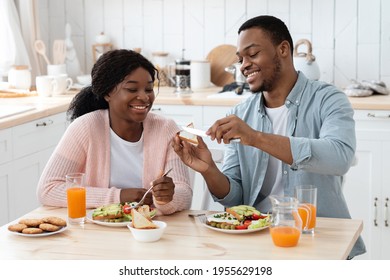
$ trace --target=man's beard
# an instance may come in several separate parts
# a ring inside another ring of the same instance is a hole
[[[272,91],[275,85],[276,81],[278,81],[280,76],[281,70],[281,64],[280,60],[276,54],[275,55],[273,59],[274,67],[272,75],[268,79],[264,79],[263,83],[260,85],[259,89],[254,92],[267,92]]]

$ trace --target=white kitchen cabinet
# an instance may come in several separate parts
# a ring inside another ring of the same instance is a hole
[[[202,129],[206,130],[217,120],[226,116],[227,112],[231,109],[227,106],[203,106],[203,124]],[[224,143],[218,144],[218,141],[212,141],[208,138],[204,140],[213,154],[213,158],[217,165],[220,169],[222,168],[224,151]],[[223,211],[224,207],[220,204],[214,202],[208,189],[206,184],[203,182],[203,196],[201,208],[204,209],[215,210],[219,211],[219,210]]]
[[[364,220],[364,227],[362,236],[368,252],[357,259],[390,259],[390,233],[389,216],[390,182],[390,111],[369,110],[356,110],[355,112],[357,143],[356,158],[357,156],[357,164],[351,168],[345,177],[345,181],[343,189],[351,214],[352,218]]]
[[[11,175],[11,164],[7,163],[0,165],[0,226],[1,226],[9,221],[9,216],[8,197],[8,186],[10,185]]]
[[[6,129],[4,130],[0,130],[0,164],[4,163],[11,160],[12,158],[12,134],[10,129]]]
[[[4,224],[21,216],[39,206],[36,194],[36,190],[40,175],[55,147],[65,131],[67,123],[65,113],[62,113],[48,117],[43,118],[0,131],[0,135],[8,135],[0,139],[7,139],[7,148],[0,151],[8,155],[7,160],[0,162],[0,192],[1,196],[0,201],[0,225]]]
[[[163,115],[169,118],[174,119],[178,126],[185,126],[192,122],[196,127],[202,124],[202,117],[203,115],[202,110],[202,106],[195,106],[173,105],[163,105],[153,104],[152,112]]]
[[[183,126],[192,122],[196,128],[201,128],[205,130],[211,126],[215,120],[225,116],[230,107],[222,106],[203,106],[181,105],[161,105],[155,104],[152,111],[170,118],[174,119],[179,126]],[[198,172],[193,172],[190,168],[190,173],[194,176],[193,181],[193,199],[191,207],[192,210],[198,210],[205,209],[218,211],[223,210],[223,206],[220,204],[213,201],[202,176]],[[203,138],[210,149],[216,162],[218,167],[222,167],[224,145],[211,140],[207,138]]]

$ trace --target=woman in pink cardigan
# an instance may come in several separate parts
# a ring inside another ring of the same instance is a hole
[[[85,88],[73,99],[68,111],[72,121],[49,160],[42,174],[38,185],[37,194],[40,202],[45,205],[67,207],[66,198],[65,175],[69,173],[82,172],[86,174],[87,207],[92,208],[111,203],[139,201],[151,183],[155,185],[152,193],[145,199],[145,204],[154,205],[161,214],[169,214],[189,208],[192,200],[192,190],[190,183],[188,170],[171,147],[171,141],[179,130],[174,121],[150,112],[155,98],[153,86],[157,71],[151,62],[136,52],[124,49],[109,51],[101,56],[92,69],[92,85]],[[173,167],[170,176],[161,177],[162,172]]]

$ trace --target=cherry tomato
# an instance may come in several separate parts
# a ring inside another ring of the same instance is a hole
[[[252,218],[253,220],[257,220],[260,219],[260,215],[256,214],[252,214]]]
[[[267,216],[255,214],[253,214],[251,218],[254,220],[257,220],[267,218]]]
[[[245,225],[236,225],[235,229],[236,227],[236,230],[243,230],[247,229],[247,226]]]
[[[131,212],[131,207],[128,205],[124,205],[122,209],[123,213],[126,214],[130,214]]]
[[[248,219],[246,219],[243,223],[242,225],[236,225],[235,229],[239,230],[243,230],[248,228],[249,224],[250,226],[252,221]]]

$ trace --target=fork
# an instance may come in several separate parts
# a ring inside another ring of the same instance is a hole
[[[155,185],[152,185],[145,193],[141,199],[137,204],[133,205],[129,208],[129,210],[135,208],[136,208],[142,204],[146,197],[149,192],[153,189]],[[171,168],[165,172],[161,177],[161,178],[166,176],[171,172],[173,168]]]
[[[202,224],[206,224],[207,223],[207,219],[206,215],[201,215],[197,216],[198,219]]]
[[[188,216],[194,218],[195,220],[195,218],[199,220],[202,224],[206,224],[207,220],[206,214],[204,213],[194,213],[196,214],[191,213],[189,214],[188,215]]]

